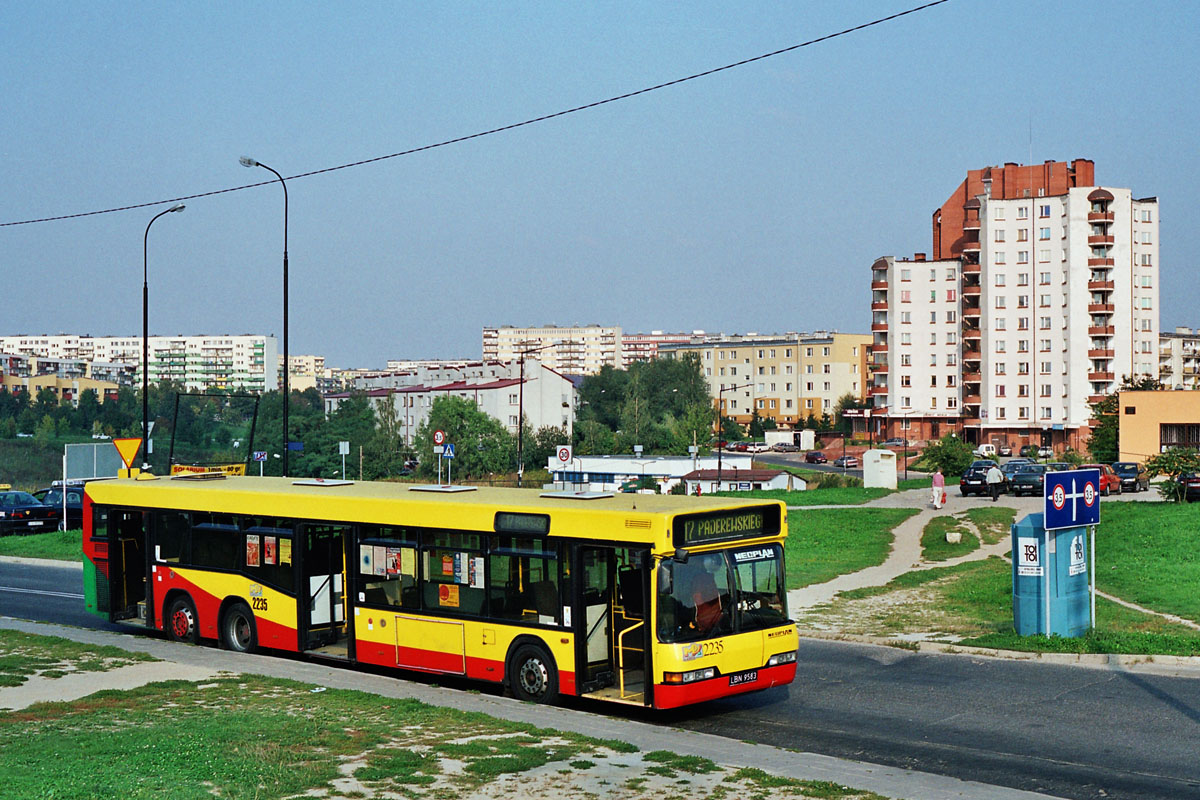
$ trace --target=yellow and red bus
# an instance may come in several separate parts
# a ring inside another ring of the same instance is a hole
[[[630,494],[603,494],[211,475],[89,482],[84,507],[85,602],[89,611],[114,622],[146,625],[185,643],[211,639],[236,652],[266,648],[340,661],[502,682],[520,699],[548,702],[563,694],[656,708],[670,708],[791,683],[796,669],[797,632],[787,610],[784,571],[786,508],[781,502]]]

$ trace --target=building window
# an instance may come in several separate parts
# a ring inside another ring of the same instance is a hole
[[[1051,362],[1040,362],[1040,374],[1048,374],[1052,371],[1052,367]]]
[[[956,312],[952,310],[946,312],[946,322],[952,324],[956,322]]]
[[[1039,241],[1046,241],[1050,240],[1050,235],[1051,229],[1048,227],[1039,227],[1039,235],[1038,237]]]
[[[911,270],[906,268],[907,269],[901,269],[900,273],[900,277],[901,281],[911,281]],[[809,349],[809,355],[811,355],[811,348],[807,348]]]
[[[946,270],[946,280],[951,281],[956,280],[956,268],[951,267]]]
[[[1001,287],[1006,285],[1006,276],[1002,273],[996,273],[994,277],[994,286]]]
[[[998,251],[993,254],[993,265],[1004,265],[1006,262],[1006,255],[1004,251]]]
[[[1148,253],[1143,253],[1140,258],[1140,264],[1143,266],[1152,266],[1152,256]]]
[[[957,340],[956,333],[952,331],[946,334],[946,345],[955,345]]]
[[[1029,411],[1028,407],[1018,407],[1018,419],[1029,419]]]
[[[1020,308],[1027,308],[1029,305],[1029,295],[1019,295],[1017,307]]]
[[[1006,238],[1005,235],[1005,229],[1001,228],[997,228],[994,233],[994,242],[1004,242]]]
[[[1152,222],[1151,212],[1149,209],[1144,209],[1140,211],[1140,222]]]
[[[995,352],[1000,353],[1006,352],[1006,341],[1003,339],[996,339],[994,347]]]
[[[1017,217],[1020,221],[1028,218],[1028,208],[1024,206],[1020,206],[1017,210]]]
[[[994,307],[997,309],[1002,309],[1006,308],[1006,297],[1002,295],[997,295],[994,299]]]
[[[1040,387],[1040,397],[1051,397],[1051,385],[1047,384],[1042,384]]]
[[[1017,263],[1021,264],[1025,264],[1029,263],[1029,251],[1025,250],[1020,250],[1022,251],[1018,251],[1018,258]]]
[[[1006,319],[1003,317],[998,317],[994,319],[994,330],[1006,330]]]
[[[1018,386],[1018,397],[1029,397],[1029,386],[1026,384],[1022,384]]]
[[[901,366],[911,366],[911,354],[902,354],[900,358],[901,358]]]
[[[994,388],[994,393],[996,397],[1001,398],[1006,397],[1006,386],[1003,384],[996,384]]]
[[[957,362],[957,354],[952,352],[946,355],[946,366],[955,366]]]
[[[1048,249],[1040,249],[1039,252],[1039,261],[1043,263],[1049,262],[1051,257],[1051,251]]]
[[[1041,272],[1039,275],[1039,285],[1049,285],[1051,280],[1051,272]]]
[[[1039,205],[1039,218],[1048,218],[1050,215],[1050,205]]]

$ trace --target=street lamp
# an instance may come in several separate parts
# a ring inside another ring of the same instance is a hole
[[[522,488],[523,472],[523,404],[524,372],[525,355],[557,346],[561,341],[536,347],[523,350],[518,353],[520,369],[519,389],[518,434],[518,465],[517,484],[518,488]]]
[[[284,216],[283,283],[283,416],[282,420],[283,430],[283,476],[287,476],[289,471],[288,466],[290,447],[289,433],[290,373],[289,346],[288,332],[289,328],[288,319],[288,197],[286,183],[282,175],[272,168],[247,156],[241,156],[238,161],[245,167],[261,167],[272,173],[277,177],[283,188],[285,205]]]
[[[152,218],[146,226],[144,237],[143,306],[143,355],[142,366],[143,374],[142,378],[143,390],[142,402],[143,408],[143,438],[142,452],[143,469],[149,468],[148,453],[150,432],[149,428],[148,395],[148,234],[151,226],[157,219],[165,214],[182,211],[185,207],[184,203],[179,203],[159,213]]]
[[[723,395],[726,390],[730,391],[749,387],[753,385],[753,382],[739,385],[732,385],[728,387],[723,386],[719,389],[716,419],[718,453],[717,486],[717,490],[720,491],[721,485],[723,442],[723,430],[721,424],[722,409],[724,405],[723,400]]]

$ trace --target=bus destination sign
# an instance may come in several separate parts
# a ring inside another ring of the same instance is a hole
[[[778,533],[780,526],[778,506],[765,506],[760,508],[741,509],[736,511],[683,515],[674,520],[673,540],[677,547],[719,541],[747,539]]]

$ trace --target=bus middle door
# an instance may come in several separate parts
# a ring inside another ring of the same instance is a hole
[[[320,650],[323,655],[347,657],[349,653],[345,627],[346,594],[345,590],[346,548],[350,535],[350,527],[341,525],[306,524],[303,531],[302,578],[298,599],[300,605],[301,649],[305,651]]]

